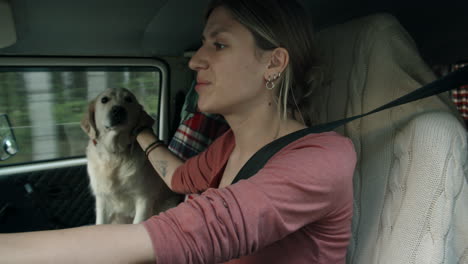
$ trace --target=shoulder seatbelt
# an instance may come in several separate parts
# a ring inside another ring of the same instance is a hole
[[[312,133],[319,133],[329,131],[354,120],[386,109],[404,104],[431,96],[457,88],[468,83],[468,65],[449,74],[442,78],[428,84],[388,103],[369,112],[351,117],[303,129],[277,139],[266,145],[254,154],[241,169],[233,181],[233,184],[243,179],[246,179],[257,173],[266,163],[272,156],[284,147],[296,140]]]

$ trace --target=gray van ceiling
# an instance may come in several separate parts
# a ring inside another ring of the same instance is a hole
[[[197,48],[201,34],[204,10],[209,0],[10,0],[18,41],[13,45],[0,50],[0,55],[88,56],[123,56],[138,57],[167,56],[182,56],[185,51],[193,50]],[[468,1],[439,1],[435,2],[414,0],[385,0],[381,1],[361,0],[301,0],[313,16],[314,23],[318,29],[356,17],[382,11],[394,14],[415,39],[425,57],[435,62],[450,62],[461,59],[468,59],[468,51],[465,47],[468,42],[468,23],[466,19]]]

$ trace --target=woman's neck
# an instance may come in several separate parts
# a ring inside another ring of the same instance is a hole
[[[249,157],[259,150],[262,147],[276,139],[305,127],[304,125],[292,119],[282,120],[276,109],[269,107],[271,108],[258,109],[256,111],[235,116],[224,116],[231,127],[235,138],[236,144],[235,148],[233,152],[240,157]]]

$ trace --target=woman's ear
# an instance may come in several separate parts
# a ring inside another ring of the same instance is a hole
[[[271,52],[269,65],[264,75],[265,80],[273,79],[275,75],[276,76],[278,76],[281,72],[282,74],[284,70],[287,66],[289,62],[289,55],[288,51],[284,48],[276,48]]]

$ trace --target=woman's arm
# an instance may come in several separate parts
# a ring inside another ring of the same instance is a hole
[[[224,136],[219,137],[204,151],[196,156],[184,161],[170,151],[165,145],[153,144],[159,140],[153,132],[152,127],[155,121],[143,110],[142,110],[138,123],[133,132],[139,145],[146,153],[153,167],[167,185],[172,191],[185,194],[188,193],[199,193],[205,191],[210,185],[215,175],[212,165],[216,159],[224,159],[232,151],[234,139],[232,133],[225,133]],[[228,139],[220,140],[227,135]],[[213,151],[213,145],[218,147],[214,147],[215,151]]]
[[[90,226],[70,229],[10,234],[0,234],[0,249],[1,263],[155,263],[154,255],[151,241],[145,229],[142,225],[101,225],[97,226]]]
[[[184,162],[175,155],[170,151],[169,151],[165,145],[160,145],[153,148],[152,146],[147,154],[149,160],[156,171],[161,177],[168,187],[172,190],[172,179],[173,175],[177,168],[183,164]],[[151,129],[147,128],[140,132],[137,136],[137,140],[143,150],[146,150],[150,145],[158,140],[158,139],[153,133]]]
[[[350,141],[340,137],[323,135],[313,140],[303,140],[290,144],[277,154],[255,175],[251,178],[221,189],[209,189],[199,196],[148,220],[144,224],[152,240],[156,258],[161,263],[219,263],[243,256],[250,255],[287,236],[308,224],[322,219],[338,217],[340,220],[327,230],[337,235],[336,244],[347,247],[349,223],[352,215],[352,178],[356,161],[354,149]]]

